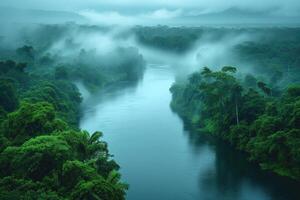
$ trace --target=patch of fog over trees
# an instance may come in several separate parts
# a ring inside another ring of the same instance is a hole
[[[290,86],[299,83],[299,70],[300,32],[299,28],[256,28],[252,27],[226,28],[222,27],[114,26],[92,25],[76,23],[48,24],[15,23],[9,24],[4,23],[0,33],[0,134],[1,145],[0,150],[0,198],[36,198],[39,193],[45,198],[61,199],[65,198],[78,199],[124,199],[127,187],[120,179],[119,167],[109,153],[107,145],[101,138],[102,132],[89,133],[79,130],[80,108],[82,96],[92,94],[106,87],[125,82],[135,84],[142,78],[147,62],[168,65],[175,71],[178,80],[171,89],[173,96],[172,107],[182,116],[188,119],[198,127],[230,141],[240,149],[250,153],[252,160],[261,163],[264,168],[292,178],[299,178],[299,85]],[[292,155],[287,158],[282,155]]]
[[[92,199],[124,199],[128,185],[120,180],[119,166],[108,152],[108,146],[102,139],[102,132],[89,133],[79,129],[80,111],[80,105],[83,96],[79,93],[80,85],[87,89],[86,93],[94,93],[105,87],[126,82],[134,84],[142,78],[145,67],[145,61],[136,47],[118,43],[119,35],[115,35],[112,28],[87,26],[72,24],[46,25],[37,24],[33,25],[10,27],[5,30],[0,42],[0,167],[0,189],[0,199]]]
[[[210,65],[206,66],[183,78],[179,77],[170,90],[173,96],[171,106],[179,115],[197,129],[200,135],[207,133],[228,141],[237,149],[247,152],[251,161],[259,164],[262,169],[268,170],[280,175],[299,180],[300,176],[299,159],[300,131],[299,127],[300,117],[299,112],[300,80],[299,73],[300,67],[299,52],[300,48],[299,28],[249,28],[245,29],[213,29],[221,34],[212,33],[218,38],[212,40],[216,48],[203,48],[204,53],[196,54],[198,58],[204,57],[204,61],[211,61]],[[205,60],[205,54],[212,55],[212,59]],[[227,37],[235,33],[239,33],[232,38]]]

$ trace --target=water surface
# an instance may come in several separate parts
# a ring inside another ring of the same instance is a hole
[[[298,200],[300,196],[299,185],[292,181],[261,171],[254,165],[247,162],[244,155],[234,150],[230,146],[219,141],[215,141],[202,135],[197,135],[185,130],[183,122],[170,108],[171,95],[169,89],[174,81],[174,75],[168,66],[154,65],[149,65],[142,80],[134,86],[126,84],[109,88],[96,95],[87,97],[83,104],[83,116],[81,122],[81,128],[92,132],[98,130],[104,131],[104,140],[108,142],[110,152],[114,155],[121,167],[122,179],[131,185],[127,196],[127,200],[232,200]]]

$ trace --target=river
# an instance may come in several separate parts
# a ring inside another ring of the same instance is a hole
[[[81,128],[91,132],[98,130],[104,131],[104,140],[108,143],[110,152],[121,166],[121,171],[124,181],[131,184],[127,195],[127,200],[261,200],[295,200],[300,198],[300,187],[294,182],[285,178],[279,177],[261,170],[257,166],[247,162],[244,155],[223,142],[214,140],[198,134],[194,134],[185,129],[182,121],[170,108],[171,95],[169,89],[174,81],[175,74],[167,65],[148,65],[142,80],[135,85],[131,85],[109,88],[96,95],[86,96],[82,106],[83,116],[80,124]]]

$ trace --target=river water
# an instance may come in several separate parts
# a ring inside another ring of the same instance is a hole
[[[173,82],[175,75],[167,65],[148,65],[142,80],[135,85],[126,84],[106,89],[100,93],[92,96],[86,95],[82,108],[83,114],[80,124],[81,128],[91,132],[98,130],[104,131],[104,140],[108,143],[110,152],[121,166],[121,171],[124,181],[131,185],[127,195],[127,200],[262,200],[300,200],[300,189],[299,184],[285,178],[279,177],[261,170],[246,160],[244,155],[233,149],[229,145],[198,134],[194,134],[185,129],[182,121],[170,108],[171,95],[169,89]]]

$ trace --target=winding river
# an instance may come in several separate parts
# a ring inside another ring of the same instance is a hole
[[[85,98],[82,108],[83,114],[80,127],[91,132],[98,130],[104,131],[104,140],[108,143],[110,151],[120,165],[124,181],[131,185],[127,196],[127,200],[295,200],[300,198],[300,186],[294,182],[268,173],[260,170],[254,165],[247,162],[244,155],[234,150],[228,145],[210,138],[192,133],[185,129],[182,121],[170,108],[171,95],[169,89],[174,81],[175,74],[168,66],[151,64],[147,67],[143,79],[135,85],[126,84],[109,88],[96,95],[90,96],[83,91]]]

